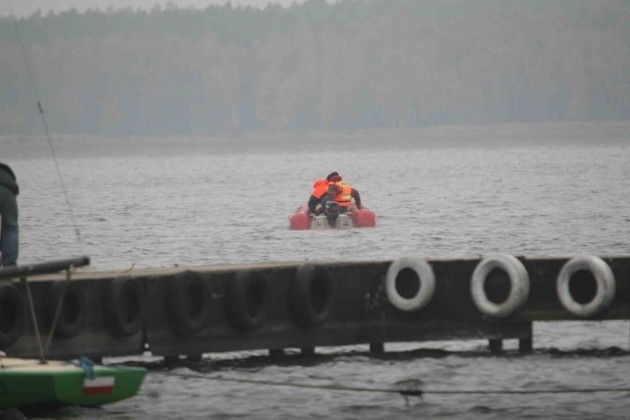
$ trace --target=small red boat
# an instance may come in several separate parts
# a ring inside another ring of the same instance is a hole
[[[289,217],[290,221],[290,229],[294,230],[317,229],[345,229],[367,227],[375,227],[376,221],[376,216],[374,212],[363,206],[359,210],[353,202],[346,213],[331,212],[330,214],[313,215],[310,212],[306,203],[297,208],[295,212]]]

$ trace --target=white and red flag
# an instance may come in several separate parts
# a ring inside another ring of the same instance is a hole
[[[83,395],[103,395],[112,394],[115,382],[115,376],[103,376],[105,377],[86,378],[84,379],[83,388]]]

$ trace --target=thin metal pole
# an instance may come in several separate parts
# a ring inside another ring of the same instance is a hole
[[[34,326],[36,337],[40,354],[40,364],[46,364],[47,362],[45,358],[45,355],[42,343],[37,320],[34,307],[34,304],[30,287],[26,277],[22,277],[21,280],[24,284],[26,289],[32,321]]]
[[[47,355],[54,333],[66,295],[71,278],[71,266],[66,272],[66,276],[65,287],[57,304],[54,317],[48,337],[45,349],[45,352]]]

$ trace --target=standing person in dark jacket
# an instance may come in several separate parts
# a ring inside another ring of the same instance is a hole
[[[19,194],[19,187],[13,170],[7,165],[0,162],[0,211],[1,225],[0,238],[1,266],[11,266],[17,264],[19,241],[17,194]]]

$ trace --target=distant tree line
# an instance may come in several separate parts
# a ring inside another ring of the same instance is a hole
[[[323,0],[311,0],[286,8],[274,4],[262,9],[212,5],[203,10],[170,6],[146,11],[132,9],[38,14],[16,21],[8,17],[0,17],[0,134],[37,134],[42,132],[35,101],[41,98],[51,132],[115,135],[213,135],[266,130],[343,130],[459,124],[577,120],[630,120],[630,9],[626,0],[343,0],[330,5]],[[36,84],[34,90],[31,85],[27,61]]]

